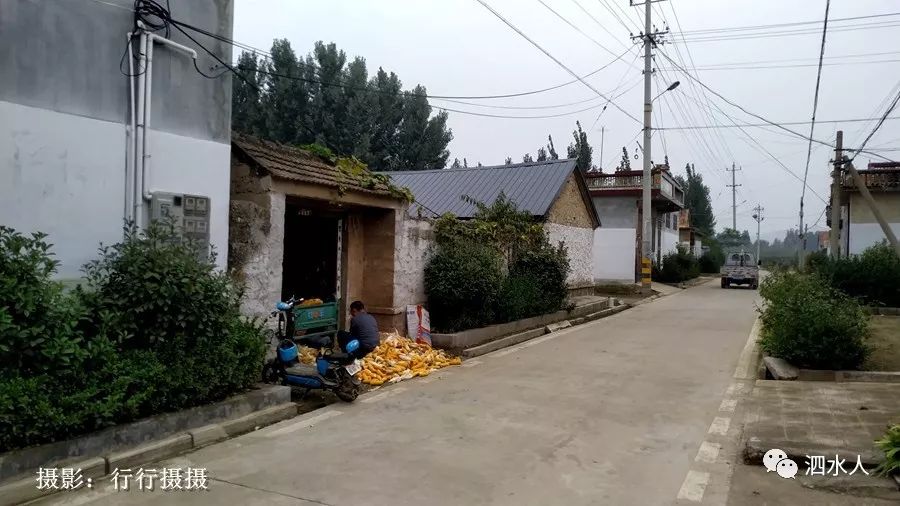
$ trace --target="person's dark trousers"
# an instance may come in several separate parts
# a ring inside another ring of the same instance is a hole
[[[349,332],[340,329],[337,334],[337,339],[341,350],[346,352],[346,348],[348,343],[356,338],[352,336]],[[361,343],[360,344],[359,348],[351,354],[354,358],[361,359],[370,353],[373,349],[366,346]]]

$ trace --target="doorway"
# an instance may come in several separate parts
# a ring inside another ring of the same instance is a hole
[[[337,288],[339,272],[338,258],[339,254],[338,242],[340,238],[339,229],[341,221],[338,215],[306,207],[301,203],[287,203],[285,215],[284,257],[282,267],[282,301],[292,296],[309,299],[318,298],[326,302],[336,301],[340,295]]]

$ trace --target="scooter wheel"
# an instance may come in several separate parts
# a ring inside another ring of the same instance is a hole
[[[270,384],[281,384],[281,378],[276,367],[272,362],[267,362],[264,366],[262,373],[262,382]]]
[[[345,373],[340,375],[341,377],[338,386],[334,390],[334,392],[339,399],[345,402],[353,402],[359,396],[359,387],[350,375]]]

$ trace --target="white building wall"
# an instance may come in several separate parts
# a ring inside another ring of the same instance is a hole
[[[426,220],[409,217],[405,210],[399,210],[397,219],[395,237],[395,268],[394,277],[395,303],[403,305],[418,304],[426,302],[424,279],[424,270],[433,249],[433,235],[431,223]]]
[[[547,233],[550,244],[555,246],[561,242],[565,245],[569,260],[570,270],[566,280],[569,287],[580,287],[591,285],[593,280],[593,255],[594,229],[561,225],[553,223],[545,223],[544,228]]]
[[[26,233],[46,232],[60,266],[57,274],[60,279],[79,279],[81,265],[97,257],[99,243],[109,244],[121,240],[124,221],[126,140],[125,124],[95,119],[0,101],[0,223]],[[152,167],[148,180],[151,190],[198,194],[210,197],[212,206],[210,215],[211,243],[218,253],[217,266],[224,268],[227,262],[230,145],[160,132],[151,131]]]
[[[668,254],[677,252],[677,247],[679,243],[679,236],[677,230],[668,229],[664,227],[661,232],[661,240],[660,247],[662,255],[664,256]]]
[[[869,247],[886,240],[886,236],[878,223],[851,223],[849,233],[849,254],[859,254]],[[890,223],[891,228],[895,235],[900,237],[900,223]]]
[[[608,228],[600,227],[593,231],[593,277],[596,283],[635,283],[635,253],[636,230],[632,228]]]

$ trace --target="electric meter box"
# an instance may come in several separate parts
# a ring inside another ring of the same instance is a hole
[[[151,199],[150,213],[152,221],[164,221],[172,219],[179,233],[184,238],[192,241],[200,247],[203,253],[208,253],[210,238],[210,199],[204,196],[159,192],[153,192]]]

